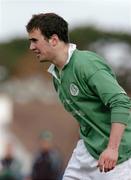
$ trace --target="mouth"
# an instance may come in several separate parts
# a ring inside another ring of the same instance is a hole
[[[36,57],[39,58],[40,58],[41,54],[40,52],[35,52]]]
[[[36,54],[36,57],[39,58],[40,56],[40,54]]]
[[[40,63],[42,63],[46,62],[46,60],[42,58],[42,55],[40,51],[34,51],[34,53],[39,60]]]
[[[40,54],[40,51],[34,51],[34,54],[36,54],[36,56],[40,56],[41,52]]]
[[[39,52],[35,52],[37,58],[39,59],[40,63],[43,63],[45,61],[41,59],[41,53]]]

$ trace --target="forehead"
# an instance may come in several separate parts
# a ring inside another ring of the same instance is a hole
[[[39,37],[43,36],[40,30],[41,29],[34,29],[30,32],[29,33],[29,39],[35,38],[39,38]]]

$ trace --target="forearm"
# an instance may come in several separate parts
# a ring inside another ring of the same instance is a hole
[[[119,146],[124,132],[126,125],[125,125],[121,123],[112,123],[110,134],[109,141],[107,148],[115,149],[119,149]]]
[[[120,143],[125,129],[126,125],[125,125],[121,123],[112,123],[111,129],[110,133],[109,142],[106,149],[101,153],[100,158],[99,156],[98,166],[100,170],[101,171],[105,170],[103,171],[107,172],[114,168],[117,163],[118,157],[119,156],[118,153]]]

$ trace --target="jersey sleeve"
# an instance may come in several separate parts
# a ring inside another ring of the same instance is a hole
[[[107,71],[102,69],[97,71],[89,78],[88,83],[91,88],[96,95],[98,95],[103,103],[110,108],[111,112],[111,122],[117,122],[122,123],[127,125],[128,123],[130,111],[131,106],[131,102],[129,98],[124,90],[118,83],[116,79]]]

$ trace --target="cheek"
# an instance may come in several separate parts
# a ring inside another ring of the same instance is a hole
[[[45,55],[49,55],[48,54],[51,48],[48,42],[39,42],[38,47],[38,48],[41,53],[41,54]]]
[[[38,46],[41,51],[44,52],[46,49],[46,47],[44,43],[40,43]]]
[[[40,51],[44,54],[47,54],[49,52],[49,48],[45,45],[44,45],[40,47]]]

